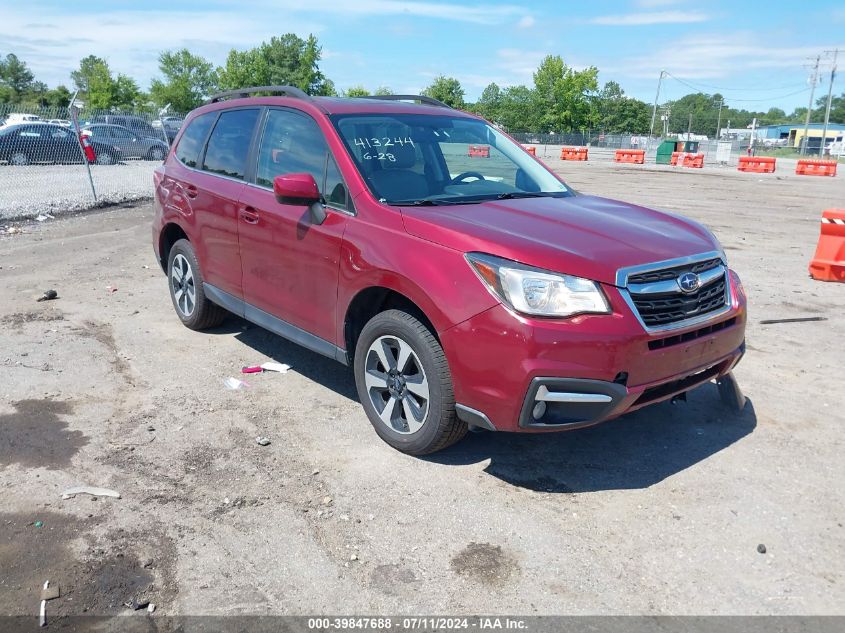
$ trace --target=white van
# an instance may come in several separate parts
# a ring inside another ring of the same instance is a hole
[[[845,155],[845,135],[841,134],[838,135],[825,145],[825,153],[834,156],[841,156]]]

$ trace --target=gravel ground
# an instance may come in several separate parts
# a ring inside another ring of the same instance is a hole
[[[158,162],[138,160],[115,165],[91,165],[91,174],[97,194],[97,202],[95,203],[85,165],[36,165],[22,166],[0,165],[0,221],[33,218],[41,214],[59,215],[78,211],[98,206],[150,198],[152,194],[152,173]]]
[[[378,441],[357,401],[348,370],[235,318],[210,333],[190,332],[175,317],[150,245],[151,208],[147,203],[21,226],[22,234],[0,236],[0,604],[0,614],[36,614],[41,583],[60,584],[63,597],[48,604],[50,614],[132,614],[121,604],[136,599],[156,602],[155,618],[174,614],[470,613],[563,614],[845,614],[845,502],[841,394],[845,285],[810,281],[806,268],[816,246],[821,209],[843,203],[840,178],[754,177],[729,170],[640,169],[597,162],[551,163],[578,189],[688,214],[714,228],[751,296],[748,351],[736,374],[751,402],[740,416],[722,410],[713,384],[695,390],[686,403],[658,405],[591,429],[552,435],[475,434],[443,453],[422,459],[402,455]],[[290,373],[249,376],[250,389],[228,392],[221,383],[243,367],[270,359],[294,366]],[[122,498],[60,498],[63,488],[83,484],[114,488]],[[763,325],[761,319],[820,317],[822,321]],[[60,299],[36,304],[34,296],[55,287]],[[256,436],[270,437],[271,445],[258,446]]]

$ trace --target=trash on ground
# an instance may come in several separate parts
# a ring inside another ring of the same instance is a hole
[[[758,545],[757,548],[758,553],[763,554],[767,553],[767,549],[765,545],[761,543],[761,544]]]
[[[67,489],[62,494],[62,499],[69,499],[78,494],[86,494],[97,497],[103,496],[104,497],[120,498],[122,496],[117,492],[110,489],[87,486],[80,486]]]
[[[256,442],[260,445],[262,446],[266,446],[270,444],[271,442],[270,438],[260,436],[256,438]]]
[[[58,598],[60,594],[58,586],[50,587],[50,582],[49,580],[44,583],[42,588],[40,606],[39,621],[40,627],[46,627],[47,623],[46,616],[46,605],[47,601]]]
[[[58,297],[57,291],[53,289],[49,289],[44,292],[36,301],[38,302],[54,300]]]
[[[289,365],[275,362],[266,362],[259,366],[248,366],[242,367],[241,371],[245,374],[256,373],[260,373],[266,371],[285,373],[292,368]]]
[[[292,368],[289,365],[280,363],[272,362],[265,362],[260,367],[265,371],[272,371],[274,372],[285,373]]]
[[[107,285],[106,290],[111,293],[117,292],[118,288],[119,287],[113,286],[108,286]]]
[[[10,226],[7,230],[7,234],[18,234],[22,233],[22,230],[18,227],[14,226]]]
[[[43,526],[43,522],[39,520],[37,521],[35,521],[33,525],[37,528],[41,528]]]
[[[804,322],[810,322],[825,321],[829,319],[826,317],[815,316],[817,317],[800,317],[794,318],[772,319],[762,320],[758,323],[763,324],[795,323]]]
[[[148,609],[149,605],[149,601],[138,601],[134,599],[130,602],[125,602],[123,605],[135,611],[142,609]]]
[[[156,605],[154,603],[150,603],[147,608],[148,613],[152,614],[155,610],[156,609]]]
[[[243,381],[237,379],[233,377],[229,377],[224,379],[223,383],[226,388],[232,390],[236,390],[249,387],[249,384]]]
[[[36,221],[41,222],[42,222],[49,219],[55,219],[53,218],[55,217],[50,214],[39,214],[35,219]]]

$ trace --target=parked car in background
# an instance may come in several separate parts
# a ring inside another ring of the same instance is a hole
[[[164,135],[162,130],[158,130],[141,117],[133,115],[96,115],[88,124],[98,123],[118,125],[127,128],[137,135],[142,137],[157,138],[164,140]]]
[[[34,163],[83,163],[83,155],[79,140],[73,130],[57,125],[45,123],[25,123],[6,127],[0,130],[0,160],[13,165],[28,165]],[[99,164],[115,164],[121,160],[121,150],[117,146],[93,140],[91,143],[96,157],[95,162]]]
[[[65,127],[71,127],[71,121],[63,119],[50,119],[46,121],[47,123],[59,125]]]
[[[173,116],[165,116],[155,120],[151,124],[154,128],[163,130],[169,143],[173,143],[172,142],[181,127],[183,121],[183,117]]]
[[[725,403],[738,412],[746,403],[731,373],[745,352],[746,297],[714,233],[695,221],[636,205],[576,192],[518,144],[480,118],[427,97],[393,96],[355,99],[312,97],[291,86],[272,88],[287,96],[243,98],[249,89],[223,93],[190,114],[165,162],[154,171],[153,247],[166,276],[175,312],[186,327],[199,331],[218,325],[228,311],[351,367],[361,403],[377,434],[391,446],[411,454],[431,453],[455,443],[471,428],[499,431],[542,432],[582,428],[661,401],[670,400],[714,380]],[[488,147],[488,158],[477,160],[467,150],[474,144]],[[166,363],[183,363],[185,352],[176,346]]]
[[[11,113],[6,116],[3,127],[29,122],[36,122],[41,121],[41,118],[37,115],[21,113]]]
[[[169,149],[168,144],[157,138],[146,137],[137,135],[127,128],[122,126],[109,124],[91,124],[81,128],[81,133],[91,139],[116,146],[120,148],[123,158],[133,158],[158,161],[163,160]]]

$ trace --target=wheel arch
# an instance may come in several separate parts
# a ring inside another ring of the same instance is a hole
[[[434,322],[427,312],[421,306],[422,301],[416,301],[406,294],[394,288],[384,285],[372,285],[359,290],[348,304],[344,314],[342,331],[348,362],[351,367],[354,360],[355,349],[359,335],[368,321],[381,312],[393,309],[401,310],[413,316],[425,325],[436,339],[440,342],[439,334]]]
[[[175,243],[181,239],[185,239],[191,242],[190,238],[184,229],[177,223],[173,222],[169,222],[163,226],[159,234],[159,263],[163,271],[167,273],[167,267],[170,251]]]

